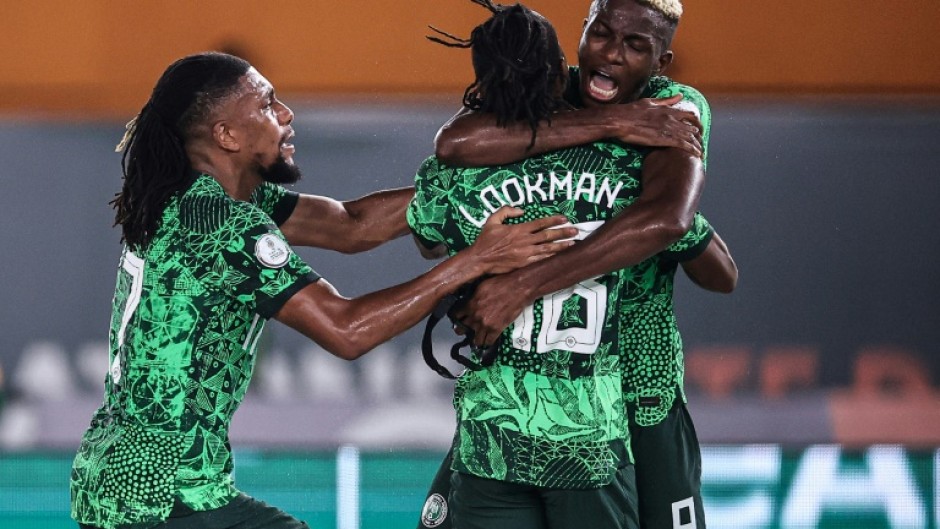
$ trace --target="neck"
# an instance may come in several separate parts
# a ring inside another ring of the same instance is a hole
[[[191,166],[197,171],[212,176],[222,187],[231,198],[241,201],[248,201],[255,190],[261,183],[261,178],[256,172],[243,166],[236,166],[230,158],[218,158],[210,155],[202,156],[196,153],[190,153]]]

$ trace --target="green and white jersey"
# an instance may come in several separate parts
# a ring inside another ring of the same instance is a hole
[[[690,259],[705,249],[712,236],[711,228],[702,216],[697,215],[694,226],[685,237],[660,254],[624,271],[626,284],[620,328],[620,347],[626,356],[624,392],[628,405],[637,404],[642,398],[644,405],[637,407],[636,424],[647,426],[658,424],[673,404],[677,390],[685,400],[683,387],[684,363],[681,339],[676,323],[672,300],[673,282],[677,261]],[[709,103],[698,90],[663,76],[652,77],[641,97],[664,98],[681,93],[684,98],[676,105],[696,113],[703,127],[703,163],[707,163],[708,144],[710,135],[711,113]],[[569,67],[570,79],[565,97],[572,105],[584,106],[578,89],[579,68]],[[647,154],[651,149],[639,147],[640,153]],[[679,250],[684,247],[688,250],[681,256]]]
[[[167,518],[176,500],[197,511],[221,507],[237,495],[231,474],[233,467],[228,435],[231,418],[245,395],[255,361],[255,347],[265,322],[296,292],[320,277],[293,252],[271,218],[286,219],[296,203],[296,196],[276,186],[262,186],[248,203],[232,200],[212,176],[200,175],[188,190],[170,198],[154,239],[145,251],[139,253],[125,247],[118,272],[110,331],[110,369],[105,381],[105,400],[82,439],[71,474],[72,517],[80,523],[107,528],[123,525],[149,527]]]
[[[662,252],[624,271],[624,286],[620,310],[619,345],[626,362],[624,373],[624,397],[628,405],[635,405],[635,423],[640,426],[650,426],[660,423],[671,408],[678,391],[683,399],[684,359],[682,343],[674,311],[673,300],[674,277],[679,263],[692,259],[704,252],[710,242],[714,232],[702,214],[696,214],[692,228],[685,236]]]
[[[458,380],[454,398],[458,424],[454,447],[454,470],[487,478],[546,487],[580,489],[601,487],[611,481],[617,468],[630,462],[622,388],[621,357],[616,348],[621,272],[616,272],[585,281],[536,301],[505,331],[497,359],[491,367],[463,373]],[[424,162],[416,177],[416,195],[408,210],[408,222],[419,240],[429,248],[444,243],[452,254],[472,244],[488,216],[502,205],[518,206],[526,213],[517,223],[562,213],[580,229],[582,238],[631,204],[638,194],[641,157],[636,151],[606,142],[547,153],[515,164],[485,168],[450,168],[433,157]]]
[[[639,404],[642,399],[644,405],[636,407],[636,425],[651,426],[660,422],[671,407],[678,391],[684,400],[684,358],[681,340],[673,308],[673,281],[678,262],[691,259],[703,252],[711,239],[713,232],[706,219],[697,213],[693,226],[685,236],[662,253],[625,271],[627,283],[622,311],[620,344],[627,360],[624,392],[628,405]],[[711,113],[709,103],[698,90],[663,76],[658,76],[651,79],[641,97],[665,98],[681,93],[684,98],[676,105],[696,113],[702,124],[703,164],[707,164],[708,144],[710,135]]]
[[[682,94],[683,98],[676,106],[690,111],[697,115],[703,127],[702,133],[703,149],[703,164],[707,165],[708,144],[710,136],[711,114],[710,107],[705,97],[695,88],[676,82],[666,76],[656,76],[651,79],[641,97],[666,98],[678,94]]]

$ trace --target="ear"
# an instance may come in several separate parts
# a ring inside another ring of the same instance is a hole
[[[674,56],[673,50],[668,50],[661,54],[653,71],[654,75],[664,75],[669,66],[673,62]]]
[[[240,152],[240,145],[237,132],[231,126],[229,122],[223,120],[213,124],[212,129],[212,137],[217,146],[222,149],[229,152]]]

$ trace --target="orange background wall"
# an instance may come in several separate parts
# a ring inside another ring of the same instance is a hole
[[[428,23],[462,36],[487,16],[485,11],[466,0],[333,1],[309,0],[248,1],[238,0],[38,0],[34,2],[4,2],[0,15],[0,110],[8,112],[57,112],[124,115],[142,105],[160,72],[175,58],[189,53],[226,46],[241,50],[283,93],[329,95],[458,93],[470,80],[469,53],[432,44],[424,40]],[[764,93],[940,93],[940,0],[903,0],[892,2],[865,0],[688,0],[675,45],[677,56],[672,75],[705,91]],[[530,0],[527,4],[554,20],[569,58],[575,57],[581,24],[590,0]]]

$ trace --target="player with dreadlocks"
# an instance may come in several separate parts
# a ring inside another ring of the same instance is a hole
[[[301,173],[293,161],[293,112],[276,97],[272,84],[243,59],[220,53],[203,53],[179,59],[165,71],[122,142],[124,186],[113,202],[125,245],[118,272],[110,331],[110,368],[105,380],[105,402],[94,416],[74,460],[71,477],[72,515],[82,528],[183,528],[296,529],[307,524],[236,490],[228,432],[233,415],[246,392],[255,360],[254,350],[266,320],[273,317],[307,336],[337,356],[351,361],[423,319],[442,297],[483,274],[504,272],[544,256],[568,244],[550,242],[573,234],[573,230],[541,230],[565,219],[544,219],[521,226],[505,226],[502,221],[521,212],[504,207],[485,225],[477,244],[412,281],[354,299],[344,298],[294,253],[279,223],[296,242],[350,250],[397,234],[387,209],[404,219],[404,200],[412,191],[383,193],[363,201],[376,207],[353,222],[345,205],[324,197],[296,196],[275,184],[296,182]],[[377,232],[350,243],[330,242],[328,237],[357,222],[376,225]]]
[[[617,349],[617,312],[622,286],[621,272],[602,274],[534,302],[511,331],[504,332],[493,364],[465,371],[458,379],[453,399],[458,419],[450,467],[440,471],[452,487],[448,498],[432,493],[422,513],[422,524],[430,528],[450,521],[459,529],[558,528],[638,528],[636,492],[621,387],[621,359]],[[498,167],[462,168],[448,166],[431,156],[418,170],[414,200],[407,213],[418,242],[428,251],[459,252],[474,242],[487,218],[503,203],[523,208],[523,220],[564,214],[584,238],[632,202],[638,191],[640,155],[614,144],[598,143],[560,150]],[[474,0],[489,9],[493,16],[473,30],[469,39],[459,39],[439,31],[454,45],[471,49],[475,78],[463,97],[466,107],[493,113],[501,124],[527,123],[530,144],[536,142],[541,125],[569,109],[562,97],[567,81],[567,67],[554,29],[544,17],[522,5],[498,6],[486,0]]]
[[[473,65],[479,77],[464,91],[463,104],[466,109],[487,113],[495,117],[497,125],[502,127],[511,123],[526,122],[532,130],[530,146],[534,145],[539,122],[543,120],[550,122],[552,114],[568,104],[557,96],[558,85],[567,81],[567,72],[557,67],[564,61],[561,49],[547,46],[546,41],[557,40],[551,25],[543,28],[532,22],[523,27],[517,17],[496,17],[474,29],[469,39],[462,39],[430,26],[434,31],[451,41],[429,35],[428,40],[450,47],[471,48]],[[485,7],[494,13],[501,9],[489,0],[471,0],[471,2]],[[548,48],[548,57],[531,63],[526,60],[539,50]],[[506,50],[516,50],[513,57],[507,57]]]
[[[708,104],[698,91],[662,76],[674,58],[670,47],[683,9],[680,0],[592,0],[578,50],[579,68],[572,68],[566,100],[579,109],[560,114],[550,123],[540,123],[536,144],[531,144],[531,132],[526,122],[497,127],[494,116],[464,108],[440,131],[436,140],[438,156],[446,163],[471,166],[512,163],[527,156],[610,137],[629,143],[668,148],[642,149],[642,188],[627,214],[617,217],[584,242],[541,263],[480,283],[466,306],[463,323],[472,328],[479,343],[491,343],[534,299],[599,273],[626,266],[626,286],[621,311],[619,350],[625,355],[624,385],[639,499],[642,527],[706,527],[701,497],[701,455],[694,427],[685,403],[682,342],[673,309],[673,278],[679,263],[696,284],[711,291],[730,292],[736,285],[737,270],[724,242],[695,210],[703,184],[710,115]],[[679,104],[692,114],[663,116],[661,104]],[[651,128],[662,135],[664,144],[648,143],[641,134]],[[686,128],[662,127],[677,118]],[[659,100],[640,97],[665,97]]]

